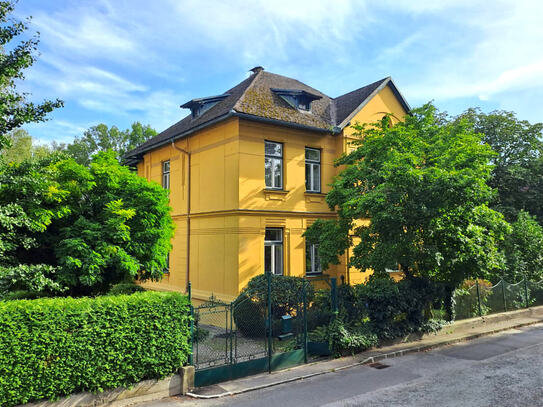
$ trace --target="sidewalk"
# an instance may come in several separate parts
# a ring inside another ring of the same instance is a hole
[[[285,370],[261,374],[221,383],[212,386],[197,388],[187,395],[197,398],[213,398],[237,394],[303,379],[348,368],[362,364],[371,363],[384,359],[402,356],[409,353],[425,351],[438,347],[464,341],[518,327],[534,324],[543,321],[543,306],[519,310],[482,317],[459,321],[445,327],[438,333],[425,336],[419,340],[387,346],[371,350],[349,357],[323,360]]]

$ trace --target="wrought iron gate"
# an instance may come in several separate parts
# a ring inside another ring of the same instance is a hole
[[[192,362],[196,370],[196,385],[201,386],[266,371],[270,371],[307,362],[306,286],[307,282],[300,287],[297,298],[291,299],[292,304],[288,307],[280,307],[273,302],[271,276],[267,278],[268,292],[265,298],[255,298],[250,295],[241,296],[232,303],[224,303],[212,298],[207,302],[193,309],[194,326],[192,340],[193,353]]]

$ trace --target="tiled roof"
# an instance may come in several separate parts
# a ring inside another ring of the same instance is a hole
[[[136,162],[142,154],[159,146],[178,138],[183,137],[198,129],[230,116],[239,116],[299,127],[304,127],[318,131],[328,131],[332,132],[344,127],[353,115],[358,111],[381,89],[389,84],[402,103],[405,109],[409,111],[409,107],[398,91],[389,77],[376,82],[336,98],[332,98],[313,88],[297,80],[276,74],[267,72],[260,68],[255,68],[252,75],[231,89],[225,92],[228,96],[200,116],[193,118],[191,114],[151,139],[147,141],[125,155],[126,162]],[[311,103],[311,111],[302,111],[294,108],[290,105],[271,89],[282,89],[301,90],[321,97]]]

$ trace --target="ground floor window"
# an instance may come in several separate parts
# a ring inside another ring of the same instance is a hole
[[[269,272],[278,275],[283,275],[283,229],[279,228],[266,228],[265,235],[264,260],[265,272]]]
[[[320,262],[320,258],[318,252],[318,244],[314,244],[306,243],[306,274],[318,274],[322,272]]]

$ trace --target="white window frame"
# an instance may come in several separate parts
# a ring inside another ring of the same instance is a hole
[[[171,171],[170,164],[170,160],[168,160],[162,162],[162,185],[164,189],[170,189],[170,169]]]
[[[306,192],[321,193],[321,177],[321,150],[316,148],[306,147],[305,150],[305,160],[306,182]],[[318,160],[309,159],[307,156],[307,151],[311,151],[318,152],[319,156]],[[314,178],[314,167],[318,168],[318,172],[319,176],[318,183]],[[307,170],[309,166],[309,171]]]
[[[265,240],[264,245],[264,273],[270,272],[275,275],[284,275],[284,256],[283,233],[283,228],[266,228],[266,231],[271,230],[279,232],[279,240]],[[267,247],[271,248],[270,249],[270,270],[266,270],[266,262],[265,260]],[[280,262],[279,266],[276,263],[276,253],[279,249],[281,255],[279,256]]]
[[[265,140],[265,148],[267,144],[280,145],[281,147],[281,155],[275,155],[267,154],[265,149],[265,173],[266,171],[266,163],[269,159],[270,163],[271,175],[271,185],[266,184],[266,189],[270,189],[281,190],[283,189],[283,147],[284,149],[283,143]],[[275,185],[276,173],[275,169],[276,163],[280,163],[280,170],[279,185]],[[265,174],[265,183],[266,181],[266,172]]]
[[[318,244],[312,244],[306,241],[306,275],[313,275],[322,274],[322,267],[320,263],[320,259],[318,259]],[[307,250],[310,254],[309,259],[309,263],[307,263]]]

